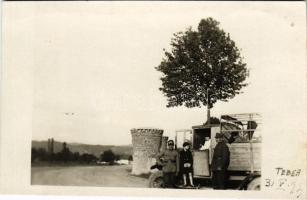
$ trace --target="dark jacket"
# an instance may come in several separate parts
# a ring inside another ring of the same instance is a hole
[[[181,150],[180,153],[180,165],[183,165],[185,163],[190,163],[192,166],[193,162],[193,159],[192,154],[190,150],[184,151],[186,150]]]
[[[193,166],[193,159],[192,152],[189,150],[185,151],[184,149],[182,150],[181,150],[179,155],[180,161],[180,171],[185,174],[185,173],[189,173],[192,172]],[[190,167],[184,167],[184,163],[190,163]]]
[[[212,160],[211,170],[214,171],[227,170],[228,166],[229,166],[230,158],[230,152],[228,147],[225,142],[218,142],[214,150],[214,152]]]

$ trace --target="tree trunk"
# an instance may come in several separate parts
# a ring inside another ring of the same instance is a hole
[[[210,114],[210,109],[208,104],[207,109],[207,125],[210,125],[210,121],[211,117]]]
[[[207,88],[207,95],[206,93],[207,97],[207,125],[210,125],[210,117],[211,119],[210,114],[210,101],[209,88]]]

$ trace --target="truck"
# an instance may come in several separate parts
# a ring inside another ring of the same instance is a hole
[[[215,136],[217,132],[222,133],[226,141],[230,151],[230,163],[228,168],[229,180],[240,182],[236,189],[241,190],[260,190],[261,180],[261,129],[262,123],[261,115],[257,113],[243,113],[239,114],[233,114],[221,115],[218,122],[214,123],[192,126],[192,129],[177,130],[175,136],[175,146],[180,152],[183,142],[187,141],[191,143],[191,149],[193,157],[193,178],[211,180],[212,176],[212,173],[210,169],[215,146],[216,145]],[[163,175],[160,167],[158,167],[156,171],[152,172],[149,178],[149,187],[160,188],[158,187],[163,187]],[[207,148],[203,149],[204,145]],[[209,143],[205,145],[206,141]]]

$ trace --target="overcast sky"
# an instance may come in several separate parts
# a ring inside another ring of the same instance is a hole
[[[190,26],[196,28],[202,18],[212,17],[220,22],[220,27],[224,29],[242,50],[242,55],[250,71],[249,86],[243,89],[243,93],[225,103],[216,103],[211,114],[218,117],[222,114],[254,112],[261,113],[269,125],[267,130],[278,125],[281,129],[287,129],[289,125],[302,131],[300,124],[304,122],[304,110],[305,68],[305,17],[304,2],[290,6],[288,2],[251,2],[82,2],[66,2],[54,3],[49,2],[47,7],[38,3],[22,7],[30,11],[20,13],[16,7],[11,13],[7,8],[7,16],[11,18],[15,29],[13,38],[17,45],[30,40],[27,54],[32,63],[34,76],[33,85],[33,140],[43,140],[52,137],[56,140],[61,141],[96,144],[111,144],[118,145],[131,143],[130,128],[151,127],[164,129],[166,135],[173,137],[176,129],[188,129],[192,126],[204,123],[206,119],[206,108],[166,108],[166,99],[159,90],[161,74],[154,69],[160,63],[163,56],[163,48],[168,49],[173,34]]]

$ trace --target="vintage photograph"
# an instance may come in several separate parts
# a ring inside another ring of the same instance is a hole
[[[301,165],[285,165],[277,155],[278,141],[286,141],[290,132],[304,133],[304,111],[299,109],[299,105],[305,105],[304,96],[304,62],[301,42],[305,32],[303,14],[293,12],[295,7],[289,9],[288,5],[270,3],[268,7],[253,2],[146,2],[131,2],[134,6],[129,6],[123,2],[102,2],[62,3],[50,2],[45,5],[41,2],[24,7],[31,12],[17,12],[22,8],[7,5],[4,14],[12,25],[6,24],[8,41],[25,42],[20,44],[28,47],[27,51],[23,51],[27,66],[31,66],[31,123],[29,180],[31,186],[68,186],[91,187],[167,189],[197,191],[203,190],[256,191],[267,191],[269,187],[276,187],[269,178],[272,172],[290,177],[305,176]],[[304,193],[303,184],[296,184],[291,195],[301,199]],[[285,162],[293,157],[291,153],[283,152]],[[20,39],[16,30],[29,30]],[[297,144],[301,141],[290,138],[291,144]]]
[[[261,116],[257,99],[264,92],[257,82],[263,76],[259,52],[268,47],[260,43],[253,43],[249,40],[262,32],[252,33],[247,29],[258,25],[253,22],[257,16],[244,16],[251,19],[242,21],[241,16],[223,17],[221,12],[207,13],[205,7],[194,10],[186,20],[176,18],[182,14],[172,7],[166,7],[162,11],[151,8],[150,14],[140,9],[131,16],[130,9],[124,9],[119,6],[112,6],[112,10],[103,9],[100,13],[71,13],[63,16],[60,21],[53,23],[53,15],[65,14],[56,12],[39,16],[36,39],[39,46],[37,53],[41,59],[35,69],[33,108],[33,133],[31,151],[31,185],[51,185],[158,188],[261,190]],[[165,15],[169,17],[162,20],[153,16]],[[289,29],[294,25],[289,22]]]
[[[237,99],[239,104],[249,104],[252,109],[226,109],[237,96],[253,96],[249,91],[253,83],[249,76],[256,76],[244,56],[249,53],[241,48],[246,41],[232,38],[232,32],[239,38],[244,32],[236,29],[238,24],[210,15],[196,15],[187,20],[180,22],[170,19],[161,23],[152,18],[152,15],[160,15],[160,11],[154,11],[148,15],[142,12],[123,17],[115,6],[113,13],[101,13],[94,18],[84,14],[80,22],[67,25],[66,20],[74,16],[69,15],[58,24],[43,23],[43,31],[38,31],[37,39],[41,40],[48,58],[42,57],[43,65],[37,66],[34,95],[33,134],[31,157],[31,184],[48,185],[65,185],[131,187],[147,187],[193,189],[223,189],[260,190],[261,178],[261,117],[252,102]],[[219,106],[218,102],[223,102],[225,109],[215,112],[214,108]],[[171,107],[185,107],[178,112],[174,109],[169,114]],[[231,33],[227,29],[228,25],[233,27]],[[52,19],[44,15],[43,21]],[[52,28],[54,33],[47,34]]]

